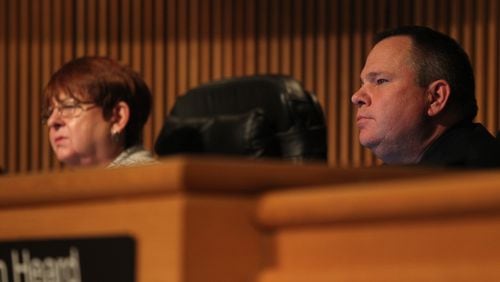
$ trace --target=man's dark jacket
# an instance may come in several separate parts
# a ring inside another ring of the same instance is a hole
[[[462,122],[450,128],[433,143],[425,152],[419,164],[424,165],[451,166],[457,167],[480,168],[485,168],[500,167],[500,140],[491,135],[485,127],[480,124],[468,122]]]

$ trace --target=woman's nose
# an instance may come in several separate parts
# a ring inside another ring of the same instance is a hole
[[[64,121],[61,117],[60,112],[56,109],[54,109],[51,113],[47,120],[47,125],[49,128],[53,127],[57,128],[63,125]]]

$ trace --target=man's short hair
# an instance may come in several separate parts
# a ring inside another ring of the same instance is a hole
[[[463,119],[471,121],[476,117],[478,108],[475,96],[475,84],[472,66],[469,57],[457,41],[447,35],[436,31],[427,27],[417,26],[403,26],[381,32],[375,35],[374,40],[374,45],[386,38],[396,36],[408,36],[412,41],[412,60],[416,68],[417,78],[417,83],[424,88],[434,81],[441,79],[447,80],[451,88],[451,94],[449,98],[447,108],[458,112]]]

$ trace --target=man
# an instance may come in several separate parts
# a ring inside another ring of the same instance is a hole
[[[500,166],[500,141],[496,140],[482,125],[473,122],[477,112],[473,71],[468,56],[456,41],[445,35],[425,27],[409,26],[389,30],[376,35],[373,48],[370,52],[360,76],[363,85],[352,95],[352,103],[357,106],[356,122],[359,129],[359,138],[362,145],[372,150],[376,156],[387,164],[416,164],[473,167],[493,167]]]

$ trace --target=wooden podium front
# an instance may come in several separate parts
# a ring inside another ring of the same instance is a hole
[[[133,242],[133,281],[146,282],[158,281],[189,282],[214,281],[458,281],[471,280],[437,279],[454,277],[461,273],[468,277],[500,279],[500,244],[497,239],[500,235],[500,174],[497,170],[463,173],[403,168],[334,169],[321,165],[298,165],[269,161],[180,157],[163,160],[159,165],[106,170],[92,169],[69,172],[0,177],[0,281],[2,281],[2,253],[27,242],[33,245],[56,244],[61,240],[71,243],[83,240],[83,248],[99,242],[89,254],[106,262],[106,255],[122,256],[120,247],[111,248],[115,239],[128,238]],[[24,275],[55,275],[40,272],[53,261],[38,257],[26,247],[19,247],[17,262],[31,260],[31,267],[39,272]],[[110,273],[105,280],[95,278],[91,281],[115,281]],[[88,276],[82,266],[81,271],[82,282]],[[453,272],[458,265],[463,272]],[[15,257],[3,254],[10,259]]]
[[[371,282],[415,282],[419,281],[432,282],[500,281],[500,170],[485,171],[458,171],[427,176],[416,179],[385,180],[368,183],[353,183],[337,185],[320,185],[283,191],[270,191],[260,198],[257,211],[260,226],[266,226],[273,234],[274,265],[267,268],[259,278],[258,282],[296,282],[300,281]]]

